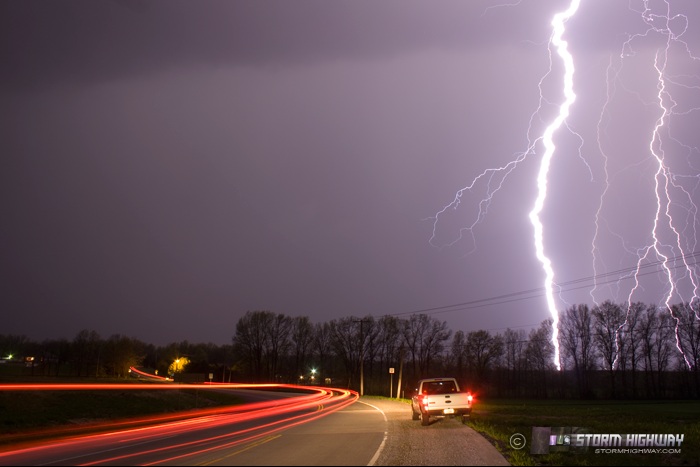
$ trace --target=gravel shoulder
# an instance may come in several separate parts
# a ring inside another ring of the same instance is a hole
[[[370,397],[361,397],[359,401],[383,412],[387,419],[387,432],[384,445],[373,465],[382,466],[411,465],[510,465],[503,455],[487,440],[471,428],[462,424],[459,418],[432,418],[430,426],[422,427],[420,421],[412,421],[410,405],[402,402]]]

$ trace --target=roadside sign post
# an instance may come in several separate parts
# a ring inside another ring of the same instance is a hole
[[[389,368],[390,378],[390,399],[393,398],[393,380],[394,368],[392,367]]]
[[[210,384],[212,383],[213,377],[213,373],[209,373],[208,375]]]

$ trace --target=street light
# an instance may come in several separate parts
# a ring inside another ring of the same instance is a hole
[[[168,368],[168,372],[172,379],[176,374],[184,372],[185,368],[191,361],[186,357],[177,357],[173,362]]]

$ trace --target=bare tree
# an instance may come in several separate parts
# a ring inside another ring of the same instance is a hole
[[[692,372],[692,377],[696,397],[700,392],[700,370],[697,368],[700,363],[700,320],[696,314],[698,310],[694,310],[689,303],[682,303],[672,307],[673,316],[676,320],[678,324],[676,332],[687,368]]]
[[[267,330],[272,327],[276,315],[270,311],[258,311],[249,311],[236,323],[236,331],[233,341],[234,351],[240,355],[242,364],[248,368],[248,375],[258,382],[261,382],[265,376],[266,365],[264,360],[269,347],[270,334]]]
[[[40,347],[40,355],[37,357],[40,363],[41,374],[48,375],[60,376],[62,367],[69,361],[70,347],[70,342],[66,339],[52,339],[43,341]],[[32,364],[32,375],[34,375],[34,364]]]
[[[595,368],[595,351],[593,346],[592,313],[586,304],[582,305],[575,305],[565,310],[561,315],[559,339],[562,350],[563,360],[566,365],[573,369],[576,378],[579,396],[587,399],[592,396],[589,380],[589,372]]]
[[[424,336],[421,355],[421,367],[425,374],[430,373],[434,362],[440,358],[445,350],[446,342],[450,339],[452,332],[448,327],[446,322],[432,318],[430,322],[430,326],[428,334]]]
[[[504,352],[502,362],[506,372],[506,376],[505,387],[508,388],[513,396],[521,395],[524,389],[523,380],[524,369],[526,365],[525,350],[527,346],[527,336],[525,331],[521,329],[517,331],[507,328],[503,335]]]
[[[637,397],[638,393],[637,374],[641,364],[642,356],[642,344],[639,335],[639,330],[646,307],[645,303],[637,302],[633,302],[627,307],[625,324],[621,334],[622,340],[621,351],[624,352],[624,358],[625,366],[621,368],[624,370],[629,369],[631,374],[632,382],[631,387],[632,397]],[[624,380],[623,378],[623,386],[627,387]]]
[[[645,374],[647,393],[652,396],[656,396],[659,394],[658,383],[655,372],[655,359],[654,357],[656,350],[655,330],[658,324],[657,321],[658,318],[655,305],[651,305],[646,307],[639,320],[638,326],[636,328],[637,340],[640,344],[640,353],[642,360],[642,364]]]
[[[447,327],[447,323],[439,321],[425,314],[411,315],[409,320],[404,321],[403,334],[406,347],[411,356],[414,375],[419,378],[427,376],[430,372],[431,362],[437,358],[444,350],[445,342],[449,340],[451,332]]]
[[[647,392],[653,396],[662,396],[665,389],[665,375],[670,366],[675,340],[675,322],[669,312],[659,310],[655,304],[649,304],[641,314],[636,328],[640,349],[640,358],[645,372]]]
[[[342,363],[345,370],[345,377],[348,388],[352,387],[359,371],[361,349],[362,345],[360,336],[361,328],[357,325],[358,319],[354,317],[349,317],[330,321],[331,341],[334,354]]]
[[[380,349],[379,354],[380,361],[383,366],[387,366],[397,364],[399,356],[398,353],[402,338],[401,330],[402,326],[401,320],[395,317],[389,316],[384,316],[378,320],[378,341]]]
[[[543,321],[537,329],[533,329],[529,334],[525,354],[529,368],[533,371],[534,377],[533,385],[535,389],[533,392],[538,397],[548,397],[547,389],[548,375],[555,367],[553,362],[554,352],[554,345],[552,341],[553,325],[553,321],[551,318]]]
[[[319,323],[314,325],[313,350],[314,357],[317,361],[319,372],[321,378],[330,378],[332,383],[334,375],[332,360],[333,341],[331,325],[328,323]]]
[[[272,318],[267,330],[269,337],[266,341],[268,345],[264,352],[264,356],[267,363],[267,379],[273,381],[278,381],[281,379],[280,370],[280,362],[283,361],[289,351],[290,345],[290,337],[292,326],[292,320],[289,316],[279,313]]]
[[[658,319],[655,330],[656,352],[655,356],[658,379],[659,389],[662,394],[665,392],[667,386],[666,375],[672,364],[672,357],[674,352],[676,335],[675,332],[676,324],[670,313],[666,311],[659,310]]]
[[[105,366],[109,374],[118,378],[126,378],[129,372],[129,368],[133,366],[139,366],[144,358],[144,344],[136,339],[132,339],[122,335],[116,334],[110,337],[105,344]]]
[[[363,349],[361,351],[362,365],[360,369],[361,374],[364,378],[361,388],[363,392],[367,387],[371,392],[373,387],[377,387],[379,381],[374,379],[375,367],[381,351],[381,346],[379,338],[380,329],[376,319],[372,316],[365,316],[360,324],[362,326],[360,336],[362,340]]]
[[[484,330],[469,332],[466,337],[465,346],[465,355],[467,363],[471,370],[471,374],[478,380],[473,384],[477,387],[483,388],[489,384],[489,373],[495,365],[503,351],[503,338],[499,335],[495,336]]]
[[[610,380],[611,397],[616,397],[616,376],[618,367],[620,364],[620,359],[624,359],[624,353],[621,348],[623,344],[623,338],[619,336],[625,323],[625,318],[623,310],[620,306],[610,301],[606,301],[601,304],[594,307],[592,312],[594,319],[594,329],[593,340],[597,350],[603,361],[604,368],[608,373]]]
[[[390,316],[384,316],[377,321],[377,336],[376,340],[378,348],[378,355],[377,353],[380,375],[379,382],[385,382],[388,375],[388,368],[392,367],[396,368],[400,363],[399,349],[402,342],[401,329],[401,323],[398,318]],[[392,376],[388,380],[393,381]]]
[[[91,375],[95,376],[99,375],[99,363],[102,342],[99,334],[95,331],[89,331],[85,329],[79,332],[75,337],[71,345],[71,363],[76,376],[87,376]]]
[[[294,375],[301,375],[305,369],[306,364],[311,352],[311,348],[314,338],[314,327],[311,323],[309,317],[305,316],[300,316],[292,319],[291,326],[291,338],[292,350],[294,358]]]
[[[466,340],[464,331],[460,330],[455,332],[452,340],[450,350],[450,361],[455,368],[454,373],[456,378],[463,379],[466,375],[466,359],[465,355],[466,347]]]

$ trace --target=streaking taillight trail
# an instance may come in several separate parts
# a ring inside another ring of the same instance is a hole
[[[35,442],[20,449],[11,449],[0,453],[0,465],[11,465],[65,462],[75,465],[93,465],[111,463],[122,465],[151,465],[185,459],[185,463],[199,455],[209,455],[213,452],[255,442],[285,429],[317,419],[344,408],[356,401],[359,396],[355,391],[317,387],[287,385],[219,384],[186,385],[166,384],[38,384],[16,384],[12,385],[0,385],[0,391],[108,390],[207,389],[256,389],[290,391],[303,391],[297,395],[281,397],[276,399],[219,408],[190,411],[186,413],[163,415],[105,423],[98,427],[101,433],[57,438],[58,431],[50,441]]]

